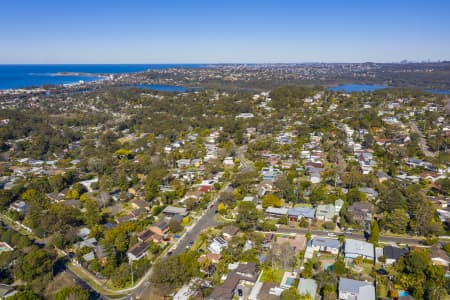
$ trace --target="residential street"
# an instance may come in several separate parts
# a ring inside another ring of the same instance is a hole
[[[430,151],[422,132],[414,121],[411,121],[410,123],[412,130],[418,134],[419,136],[419,141],[418,143],[421,150],[427,157],[436,157],[436,153]]]

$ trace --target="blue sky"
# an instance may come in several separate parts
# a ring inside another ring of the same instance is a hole
[[[290,62],[362,62],[366,61],[385,62],[407,60],[450,60],[450,0],[429,0],[425,1],[409,0],[311,0],[307,1],[297,0],[260,1],[246,0],[207,1],[185,0],[143,1],[133,0],[110,1],[102,0],[38,0],[0,1],[0,63],[216,63],[247,62],[251,63]]]

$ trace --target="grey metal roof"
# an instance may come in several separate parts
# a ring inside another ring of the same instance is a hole
[[[359,240],[347,239],[346,238],[344,250],[346,259],[347,258],[355,258],[358,256],[364,256],[372,258],[374,258],[374,248],[373,244]]]
[[[268,207],[265,212],[269,214],[271,214],[286,215],[288,213],[288,209],[286,208],[282,208]]]
[[[95,255],[93,251],[92,251],[88,253],[83,256],[83,258],[84,260],[89,262],[90,261],[94,260],[95,259]]]
[[[289,208],[287,214],[290,216],[302,216],[308,218],[314,218],[315,213],[315,209],[314,208],[304,207],[296,207],[294,208]]]
[[[383,256],[389,259],[398,259],[402,256],[408,253],[408,251],[409,250],[396,247],[391,246],[387,246],[383,248]]]
[[[314,237],[314,238],[310,240],[310,245],[314,247],[315,246],[331,248],[338,249],[340,246],[340,242],[336,239],[327,238],[319,237]]]
[[[346,292],[351,293],[356,295],[356,299],[367,300],[375,300],[375,289],[373,285],[369,283],[363,281],[359,281],[351,279],[341,277],[339,281],[339,292]]]
[[[361,187],[363,188],[359,188],[359,191],[364,193],[367,194],[375,196],[373,197],[378,197],[378,192],[376,191],[372,188],[366,187]]]

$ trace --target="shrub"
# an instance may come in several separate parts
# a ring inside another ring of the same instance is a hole
[[[334,230],[336,226],[336,224],[332,222],[328,221],[326,223],[325,221],[322,225],[322,227],[328,230]]]
[[[304,218],[302,218],[301,220],[300,218],[299,225],[298,223],[299,227],[303,228],[307,228],[309,226],[309,222]]]
[[[284,215],[279,218],[277,223],[280,224],[287,225],[288,223],[288,217]]]

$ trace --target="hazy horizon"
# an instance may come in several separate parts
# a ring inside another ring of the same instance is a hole
[[[421,64],[434,63],[446,63],[450,62],[450,60],[439,60],[433,61],[429,60],[415,61],[408,61],[358,61],[352,62],[338,61],[334,62],[328,61],[316,61],[294,62],[229,62],[225,63],[221,62],[191,62],[187,63],[181,62],[170,62],[166,63],[162,62],[155,63],[151,62],[147,63],[146,62],[126,63],[107,63],[109,62],[101,63],[82,63],[84,62],[76,63],[0,63],[0,66],[23,66],[34,65],[38,66],[67,65],[163,65],[196,65],[194,66],[203,65],[291,65],[314,64],[371,64],[369,63],[378,64],[413,64],[417,63]]]

